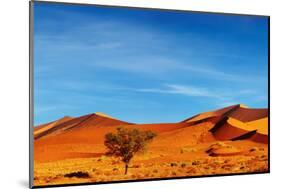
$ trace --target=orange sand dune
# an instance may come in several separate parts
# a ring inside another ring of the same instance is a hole
[[[265,109],[255,109],[249,108],[244,105],[240,104],[235,105],[231,106],[228,107],[213,111],[207,112],[202,113],[187,119],[182,122],[192,122],[208,118],[212,117],[221,116],[226,116],[231,117],[244,122],[248,122],[253,121],[264,118],[268,117],[268,109],[264,108]]]
[[[253,109],[249,108],[244,105],[239,104],[237,105],[231,106],[221,109],[213,111],[202,113],[185,120],[182,122],[186,122],[189,125],[195,125],[200,123],[209,122],[214,123],[214,127],[210,129],[214,137],[218,140],[232,140],[249,139],[253,140],[257,142],[266,143],[268,142],[268,109]]]
[[[258,133],[257,133],[251,137],[250,140],[257,142],[262,143],[268,144],[269,138],[269,136],[264,134]]]
[[[172,130],[168,132],[162,133],[160,133],[158,137],[155,139],[154,143],[157,143],[161,145],[168,146],[184,146],[197,144],[205,142],[211,142],[215,141],[215,138],[210,134],[209,129],[213,127],[213,124],[210,122],[206,122],[204,123],[200,123],[192,126],[184,127]]]
[[[133,123],[131,123],[126,122],[122,121],[112,118],[111,117],[101,113],[96,113],[98,114],[91,114],[71,119],[67,121],[62,122],[59,124],[54,125],[56,126],[49,127],[49,125],[45,125],[40,129],[45,130],[33,136],[37,139],[45,136],[49,136],[56,135],[61,133],[68,132],[71,130],[76,129],[80,129],[84,127],[94,126],[97,127],[104,126],[102,127],[121,125],[129,125]]]
[[[221,109],[200,114],[184,121],[176,123],[142,124],[133,124],[113,118],[102,113],[91,114],[75,118],[68,117],[46,124],[42,125],[35,129],[34,134],[35,139],[34,144],[34,149],[35,153],[34,157],[35,161],[43,162],[46,161],[82,157],[94,156],[105,152],[105,148],[103,144],[105,134],[115,131],[117,127],[121,126],[133,128],[139,128],[145,130],[150,130],[156,132],[158,136],[153,143],[154,146],[182,146],[195,145],[200,143],[213,142],[217,140],[241,140],[248,139],[257,142],[264,143],[268,143],[267,130],[267,118],[264,118],[266,111],[254,109],[252,112],[251,109],[244,110],[245,106],[239,104]],[[248,114],[251,118],[249,122],[244,122],[231,117],[233,116],[244,120],[248,117],[240,114]],[[252,120],[255,118],[260,118],[262,119]],[[91,147],[95,144],[95,148]]]
[[[258,120],[247,123],[241,122],[232,118],[225,118],[216,124],[211,130],[214,136],[217,140],[237,140],[250,139],[257,142],[266,143],[268,142],[267,137],[268,139],[268,130],[267,119]]]
[[[229,118],[225,118],[216,124],[211,130],[214,136],[217,140],[231,140],[238,137],[242,135],[244,135],[250,131],[245,130],[235,126],[235,125],[230,124],[228,121]]]
[[[260,133],[267,135],[268,133],[268,117],[264,118],[248,122],[243,122],[233,118],[230,118],[226,121],[230,124],[235,126],[236,127],[249,131],[253,131],[255,130]]]
[[[238,120],[245,122],[253,121],[256,120],[268,117],[268,109],[256,109],[242,108],[240,107],[235,111],[231,113],[230,117],[232,117]]]
[[[242,106],[244,107],[243,105],[239,104],[237,105],[235,105],[224,108],[218,110],[207,112],[202,113],[185,120],[182,122],[192,122],[208,118],[220,116],[225,116],[223,115],[229,114],[237,109]]]
[[[35,153],[34,157],[35,161],[50,161],[50,155],[52,158],[52,160],[57,160],[67,158],[79,157],[77,153],[76,154],[72,153],[73,149],[79,146],[80,150],[83,151],[87,150],[88,152],[95,149],[95,153],[105,153],[105,148],[103,145],[105,133],[106,134],[109,132],[115,132],[116,128],[121,125],[106,127],[107,126],[101,127],[95,125],[81,124],[80,126],[67,132],[62,132],[54,134],[48,134],[48,136],[43,137],[35,139],[34,144],[34,149]],[[126,124],[121,126],[133,128],[140,128],[144,130],[150,130],[156,132],[159,136],[163,133],[167,133],[171,131],[186,127],[186,124],[182,123],[173,123],[169,124],[168,123],[164,124],[148,124],[130,125]],[[97,149],[96,146],[103,146]],[[96,145],[95,148],[92,148],[93,145]]]
[[[42,133],[47,131],[48,130],[53,128],[60,124],[61,124],[70,120],[74,118],[66,116],[62,118],[52,122],[38,126],[34,128],[34,136],[35,138]]]

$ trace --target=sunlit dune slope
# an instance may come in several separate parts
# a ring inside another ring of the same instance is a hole
[[[243,105],[239,104],[221,109],[199,114],[183,121],[176,123],[137,124],[130,123],[116,119],[102,113],[89,114],[75,118],[65,117],[56,121],[34,128],[34,160],[38,162],[42,162],[60,160],[72,158],[83,158],[99,156],[105,153],[106,149],[103,143],[105,134],[116,131],[116,128],[120,126],[154,131],[157,135],[151,146],[154,149],[169,150],[174,148],[179,149],[185,146],[189,146],[196,145],[218,141],[237,141],[244,140],[268,144],[268,120],[267,109],[250,109]],[[213,154],[225,154],[224,150],[214,150]],[[231,154],[239,153],[233,147]]]
[[[213,134],[214,137],[218,140],[234,140],[247,139],[252,140],[257,142],[266,143],[268,142],[268,109],[253,109],[249,108],[241,104],[236,105],[217,110],[203,113],[195,116],[189,119],[182,121],[187,123],[192,124],[203,122],[206,120],[212,120],[213,123],[215,123],[214,127],[210,130]]]
[[[117,127],[122,126],[124,127],[137,128],[145,130],[150,130],[156,132],[158,135],[157,139],[160,139],[162,133],[168,133],[175,130],[186,127],[186,123],[175,123],[153,124],[141,124],[137,125],[129,124],[118,125],[104,126],[100,126],[100,121],[95,124],[92,123],[82,124],[78,127],[76,127],[66,132],[62,132],[54,134],[52,133],[44,137],[35,139],[34,144],[34,157],[35,161],[43,162],[48,161],[59,160],[67,158],[89,157],[93,157],[97,155],[105,152],[105,146],[103,145],[105,133],[106,134],[109,132],[115,132]],[[96,125],[99,124],[99,126]]]

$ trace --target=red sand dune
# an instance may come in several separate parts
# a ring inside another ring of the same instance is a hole
[[[261,119],[267,117],[268,117],[268,109],[255,109],[243,108],[239,107],[236,111],[232,112],[229,116],[238,120],[245,122],[249,122],[255,120]]]
[[[258,133],[255,134],[249,139],[255,142],[258,142],[268,144],[269,136],[264,134]]]
[[[57,126],[74,118],[67,116],[66,116],[62,118],[52,122],[41,125],[38,126],[34,128],[34,137],[36,138],[40,135],[48,130],[49,130],[56,127]]]
[[[236,127],[234,126],[236,125],[232,125],[227,122],[228,119],[226,119],[217,124],[216,125],[212,130],[212,132],[215,138],[219,140],[230,140],[238,137],[242,135],[244,135],[249,132],[249,131]]]
[[[209,118],[216,117],[224,116],[233,112],[234,111],[236,111],[240,106],[244,106],[239,104],[237,105],[235,105],[223,108],[218,110],[207,112],[202,113],[194,116],[183,121],[184,122],[192,122],[201,120]]]
[[[115,119],[100,113],[93,113],[95,114],[90,114],[68,120],[69,121],[60,122],[53,127],[49,127],[48,126],[50,125],[46,125],[41,128],[41,129],[45,131],[38,133],[40,134],[35,135],[35,139],[37,139],[46,136],[51,136],[70,131],[70,130],[79,129],[86,127],[91,127],[93,126],[98,127],[102,126],[103,127],[112,126],[125,125],[129,125],[133,123],[130,123],[126,122]],[[45,129],[44,128],[48,127],[47,129]]]
[[[238,140],[242,138],[245,139],[249,139],[258,142],[264,143],[268,143],[268,109],[252,109],[240,104],[228,107],[214,111],[202,113],[195,116],[189,119],[182,121],[190,124],[190,125],[208,121],[215,123],[214,127],[210,130],[214,136],[218,140]]]
[[[95,157],[105,152],[105,148],[103,144],[105,134],[109,132],[113,132],[120,126],[143,129],[146,130],[151,130],[157,133],[157,137],[153,142],[154,147],[160,146],[164,147],[179,146],[177,147],[192,145],[207,142],[211,142],[223,140],[250,140],[254,142],[264,143],[268,143],[268,120],[264,119],[269,115],[267,109],[251,109],[239,104],[221,109],[200,114],[197,115],[178,123],[141,124],[136,124],[130,123],[116,119],[101,113],[91,114],[74,118],[66,117],[50,123],[35,127],[34,132],[34,157],[35,161],[41,162],[57,160],[69,158],[86,157]],[[212,153],[222,154],[225,152],[221,149]],[[233,147],[233,153],[238,153]]]

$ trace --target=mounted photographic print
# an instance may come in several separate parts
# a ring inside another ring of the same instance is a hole
[[[31,1],[30,7],[30,187],[43,187],[153,180],[260,173],[269,173],[269,17],[265,16],[154,9],[51,2]]]

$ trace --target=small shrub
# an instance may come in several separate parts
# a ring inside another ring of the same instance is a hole
[[[172,167],[177,166],[177,163],[171,163],[170,166]]]
[[[140,168],[140,165],[134,165],[129,168]]]
[[[249,150],[251,152],[258,151],[258,148],[256,147],[254,147]]]
[[[116,168],[113,168],[113,171],[118,171],[120,169]]]
[[[182,163],[181,166],[182,168],[186,167],[186,163]]]
[[[154,168],[153,173],[158,173],[158,171],[159,170],[155,169]]]
[[[266,155],[262,155],[261,158],[266,158],[267,156]]]
[[[73,178],[71,177],[84,178],[89,178],[90,177],[88,173],[87,172],[77,171],[79,172],[75,172],[69,173],[64,175],[64,177]]]
[[[192,162],[192,165],[199,165],[200,163],[200,161],[196,160]]]
[[[230,161],[231,160],[227,159],[223,162],[225,163],[229,163]]]

